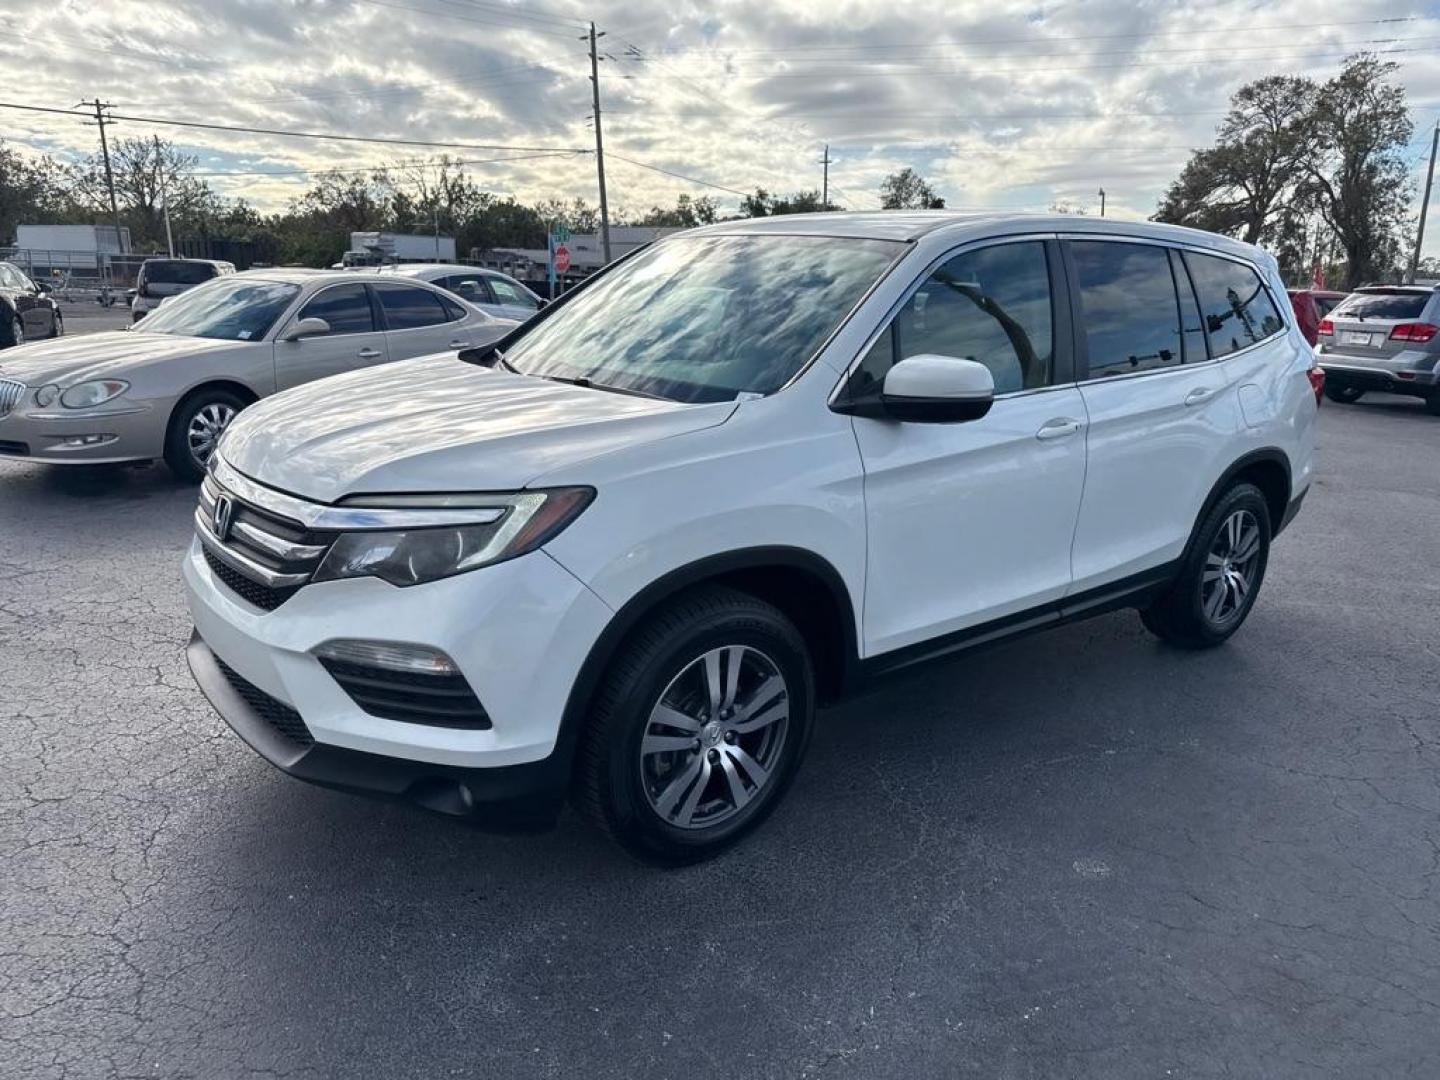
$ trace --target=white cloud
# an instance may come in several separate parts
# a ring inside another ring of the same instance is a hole
[[[1347,50],[1394,50],[1417,120],[1416,161],[1440,106],[1440,14],[1369,0],[1323,10],[1292,0],[1257,7],[1231,0],[1195,6],[1103,0],[1075,4],[918,2],[736,0],[732,2],[436,0],[75,0],[11,0],[11,24],[34,27],[31,35],[0,39],[0,76],[11,100],[62,107],[98,95],[117,103],[117,112],[227,124],[442,141],[578,147],[592,146],[588,62],[580,35],[591,17],[603,31],[602,86],[607,149],[736,190],[819,187],[821,145],[831,144],[831,187],[852,207],[874,207],[879,180],[897,166],[914,165],[956,206],[1043,207],[1058,199],[1092,207],[1103,185],[1111,213],[1145,216],[1193,147],[1206,144],[1233,88],[1250,79],[1279,71],[1329,75]],[[212,172],[373,166],[430,152],[424,150],[124,124],[116,136],[165,134],[198,154]],[[474,167],[477,183],[524,198],[595,196],[594,159],[581,155]],[[73,158],[92,151],[96,133],[75,118],[4,111],[3,135],[14,142]],[[611,205],[640,209],[705,189],[635,167],[615,157],[609,168]],[[304,176],[211,177],[215,188],[275,209],[307,187]],[[457,150],[465,158],[502,155]]]

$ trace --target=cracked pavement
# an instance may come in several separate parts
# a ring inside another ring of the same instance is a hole
[[[1414,403],[1373,394],[1359,405],[1323,407],[1320,479],[1301,516],[1276,547],[1259,605],[1230,645],[1201,655],[1170,650],[1146,636],[1133,613],[1119,613],[906,676],[822,717],[808,760],[787,802],[758,835],[716,863],[671,873],[636,866],[568,815],[557,833],[497,838],[435,816],[312,788],[277,773],[232,736],[193,687],[181,652],[189,630],[177,573],[196,493],[157,468],[73,472],[0,462],[0,1076],[14,1078],[620,1077],[1436,1077],[1440,1068],[1440,423]]]

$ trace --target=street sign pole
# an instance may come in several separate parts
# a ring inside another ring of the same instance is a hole
[[[547,257],[549,298],[552,302],[556,297],[556,286],[554,252],[554,228],[553,224],[547,227]]]

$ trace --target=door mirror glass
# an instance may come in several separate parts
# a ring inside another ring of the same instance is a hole
[[[47,282],[41,281],[36,281],[34,284],[37,291],[41,294],[49,294],[54,291],[53,286]]]
[[[989,367],[973,360],[934,354],[920,354],[900,360],[885,374],[878,397],[879,415],[894,420],[937,423],[970,421],[981,418],[989,411],[994,399],[994,379]],[[877,415],[873,411],[861,415]]]
[[[282,338],[283,341],[296,341],[304,338],[329,334],[331,330],[329,323],[324,319],[316,317],[306,317],[298,320],[286,331]]]

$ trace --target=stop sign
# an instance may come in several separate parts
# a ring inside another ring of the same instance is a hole
[[[562,274],[568,271],[570,264],[570,254],[567,247],[563,245],[558,245],[554,251],[554,264],[556,272]]]

